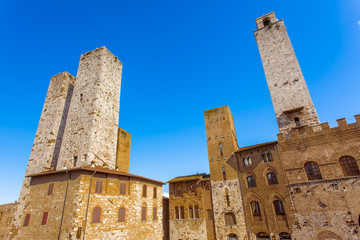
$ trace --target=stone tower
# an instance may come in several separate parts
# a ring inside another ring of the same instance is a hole
[[[274,108],[278,125],[280,132],[286,133],[295,128],[302,128],[308,126],[315,126],[319,124],[319,120],[298,62],[296,56],[285,27],[283,20],[277,20],[275,16],[274,11],[261,17],[256,19],[257,29],[254,33],[258,46]]]
[[[104,47],[82,54],[79,66],[73,96],[71,102],[58,162],[55,165],[56,169],[68,168],[89,165],[93,162],[98,166],[102,166],[115,169],[116,161],[116,156],[119,114],[122,64],[111,52]]]
[[[129,172],[130,155],[131,135],[131,134],[120,128],[118,130],[117,143],[116,162],[116,169],[121,172]]]
[[[227,237],[231,234],[236,234],[242,240],[246,235],[246,229],[243,208],[243,204],[241,192],[239,187],[238,174],[227,162],[232,154],[238,147],[233,118],[232,114],[228,106],[227,106],[204,111],[207,140],[208,153],[210,172],[212,191],[212,198],[214,214],[214,218],[216,237],[218,239],[228,239]],[[234,225],[230,228],[226,221],[229,220],[234,220],[236,225]]]

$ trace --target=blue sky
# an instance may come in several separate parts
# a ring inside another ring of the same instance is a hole
[[[123,70],[119,125],[132,134],[132,143],[130,169],[132,173],[164,181],[176,176],[209,171],[208,164],[203,110],[229,105],[233,114],[240,147],[275,140],[278,130],[259,54],[253,32],[256,28],[254,19],[274,10],[278,19],[284,19],[285,23],[320,119],[336,127],[336,119],[346,117],[350,123],[354,120],[352,115],[359,114],[360,70],[359,64],[360,50],[360,4],[359,0],[297,1],[214,1],[208,0],[156,1],[37,1],[1,0],[0,5],[1,47],[0,68],[1,72],[0,167],[0,204],[17,200],[51,75],[66,71],[76,76],[80,55],[104,45],[123,62]]]

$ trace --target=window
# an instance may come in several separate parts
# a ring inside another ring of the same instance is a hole
[[[125,195],[126,193],[126,183],[122,182],[121,184],[120,182],[120,194]]]
[[[194,208],[194,218],[199,218],[199,212],[198,205],[195,205]]]
[[[230,206],[230,201],[227,187],[225,190],[225,196],[227,204],[227,206]]]
[[[77,163],[78,157],[78,156],[74,156],[73,165],[75,168]]]
[[[321,180],[322,178],[320,170],[318,164],[315,162],[309,162],[304,165],[305,169],[308,179],[309,180]]]
[[[157,198],[157,189],[155,186],[153,189],[153,198]]]
[[[223,156],[223,151],[222,144],[220,142],[219,147],[220,155]]]
[[[48,195],[52,195],[53,191],[54,183],[50,183],[48,189]]]
[[[125,208],[123,207],[122,206],[119,210],[119,214],[118,221],[121,222],[125,222]]]
[[[268,173],[267,176],[268,184],[271,185],[278,184],[277,177],[276,179],[276,174],[272,172],[270,173]]]
[[[252,162],[251,157],[248,157],[243,159],[244,166],[248,167],[246,166],[252,166]]]
[[[273,203],[276,215],[285,215],[285,212],[283,206],[282,201],[278,200],[274,200],[276,201],[273,201]]]
[[[103,183],[102,180],[97,180],[96,183],[95,189],[95,193],[102,193],[102,187]]]
[[[266,152],[262,154],[262,158],[264,162],[269,162],[273,161],[272,154],[270,152]]]
[[[251,204],[251,208],[253,216],[261,216],[260,208],[259,206],[259,202],[255,201],[253,201],[249,204]]]
[[[179,207],[176,206],[175,209],[175,219],[180,219],[180,211]]]
[[[25,217],[24,221],[23,226],[28,226],[29,224],[30,218],[30,214],[27,214]]]
[[[226,213],[225,216],[225,225],[235,225],[236,223],[235,215],[232,213]]]
[[[223,180],[226,180],[226,174],[225,167],[222,167],[222,170]]]
[[[235,234],[230,234],[227,236],[227,240],[238,240],[239,239],[237,235]]]
[[[142,217],[140,218],[144,221],[146,221],[146,206],[143,206],[142,209],[141,215]]]
[[[254,176],[251,176],[247,177],[248,188],[256,187],[256,181]]]
[[[94,223],[98,223],[100,222],[101,210],[99,207],[95,207],[97,208],[94,208],[93,213],[92,222]]]
[[[360,175],[359,167],[358,166],[356,161],[353,157],[349,156],[344,156],[339,159],[339,163],[342,169],[344,176],[353,176]]]
[[[48,212],[44,212],[43,215],[42,221],[41,225],[46,225],[47,224],[48,216],[49,213]]]
[[[153,207],[153,220],[157,220],[157,208],[155,207]]]
[[[295,117],[294,120],[296,127],[297,127],[301,126],[300,119],[297,117]]]
[[[180,208],[180,219],[185,219],[184,214],[184,208],[182,205]]]
[[[181,195],[182,194],[182,190],[181,183],[177,183],[179,184],[176,184],[176,195]]]
[[[190,219],[194,218],[194,216],[193,207],[191,206],[189,206],[189,217]]]
[[[272,23],[271,22],[269,18],[265,18],[264,17],[263,22],[264,27],[268,26]]]
[[[143,185],[143,197],[147,197],[147,186],[145,185]]]

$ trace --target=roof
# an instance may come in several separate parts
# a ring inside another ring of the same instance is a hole
[[[202,174],[196,174],[192,175],[182,176],[176,177],[168,181],[167,183],[178,182],[184,181],[199,180],[197,181],[202,180],[208,180],[210,179],[210,175],[205,173],[200,173]]]
[[[163,182],[148,178],[133,174],[125,172],[121,172],[117,170],[113,169],[106,168],[98,166],[93,167],[91,166],[81,166],[83,167],[69,168],[70,169],[52,170],[46,171],[34,174],[30,174],[26,176],[28,177],[32,177],[48,175],[53,174],[68,172],[81,171],[97,172],[102,173],[107,173],[122,176],[132,177],[137,178],[156,183],[163,185],[166,184]]]
[[[243,147],[236,150],[235,152],[239,152],[244,151],[246,150],[255,148],[264,146],[273,144],[279,142],[277,141],[273,141],[265,143],[249,146]]]

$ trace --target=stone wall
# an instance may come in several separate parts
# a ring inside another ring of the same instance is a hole
[[[204,219],[171,219],[170,222],[170,240],[176,240],[180,239],[185,240],[195,240],[193,239],[202,240],[208,240],[206,232],[207,232],[206,225],[206,220]]]
[[[277,21],[274,13],[270,13],[256,20],[258,29],[254,32],[261,58],[267,81],[273,104],[280,132],[286,132],[297,126],[294,120],[297,117],[300,121],[300,125],[315,126],[319,124],[319,120],[298,62],[293,48],[285,27],[283,20]],[[268,19],[270,22],[268,26],[264,26],[264,19]]]
[[[131,139],[131,134],[120,128],[118,130],[117,143],[116,162],[116,167],[119,171],[124,172],[129,172],[130,155]]]
[[[108,50],[104,47],[92,51],[84,54],[81,57],[72,99],[59,158],[58,169],[89,165],[93,160],[97,166],[106,166],[115,170],[118,127],[120,98],[120,94],[122,63]]]
[[[18,203],[16,202],[14,203],[0,205],[0,239],[9,239],[13,228],[13,224],[15,213]]]

